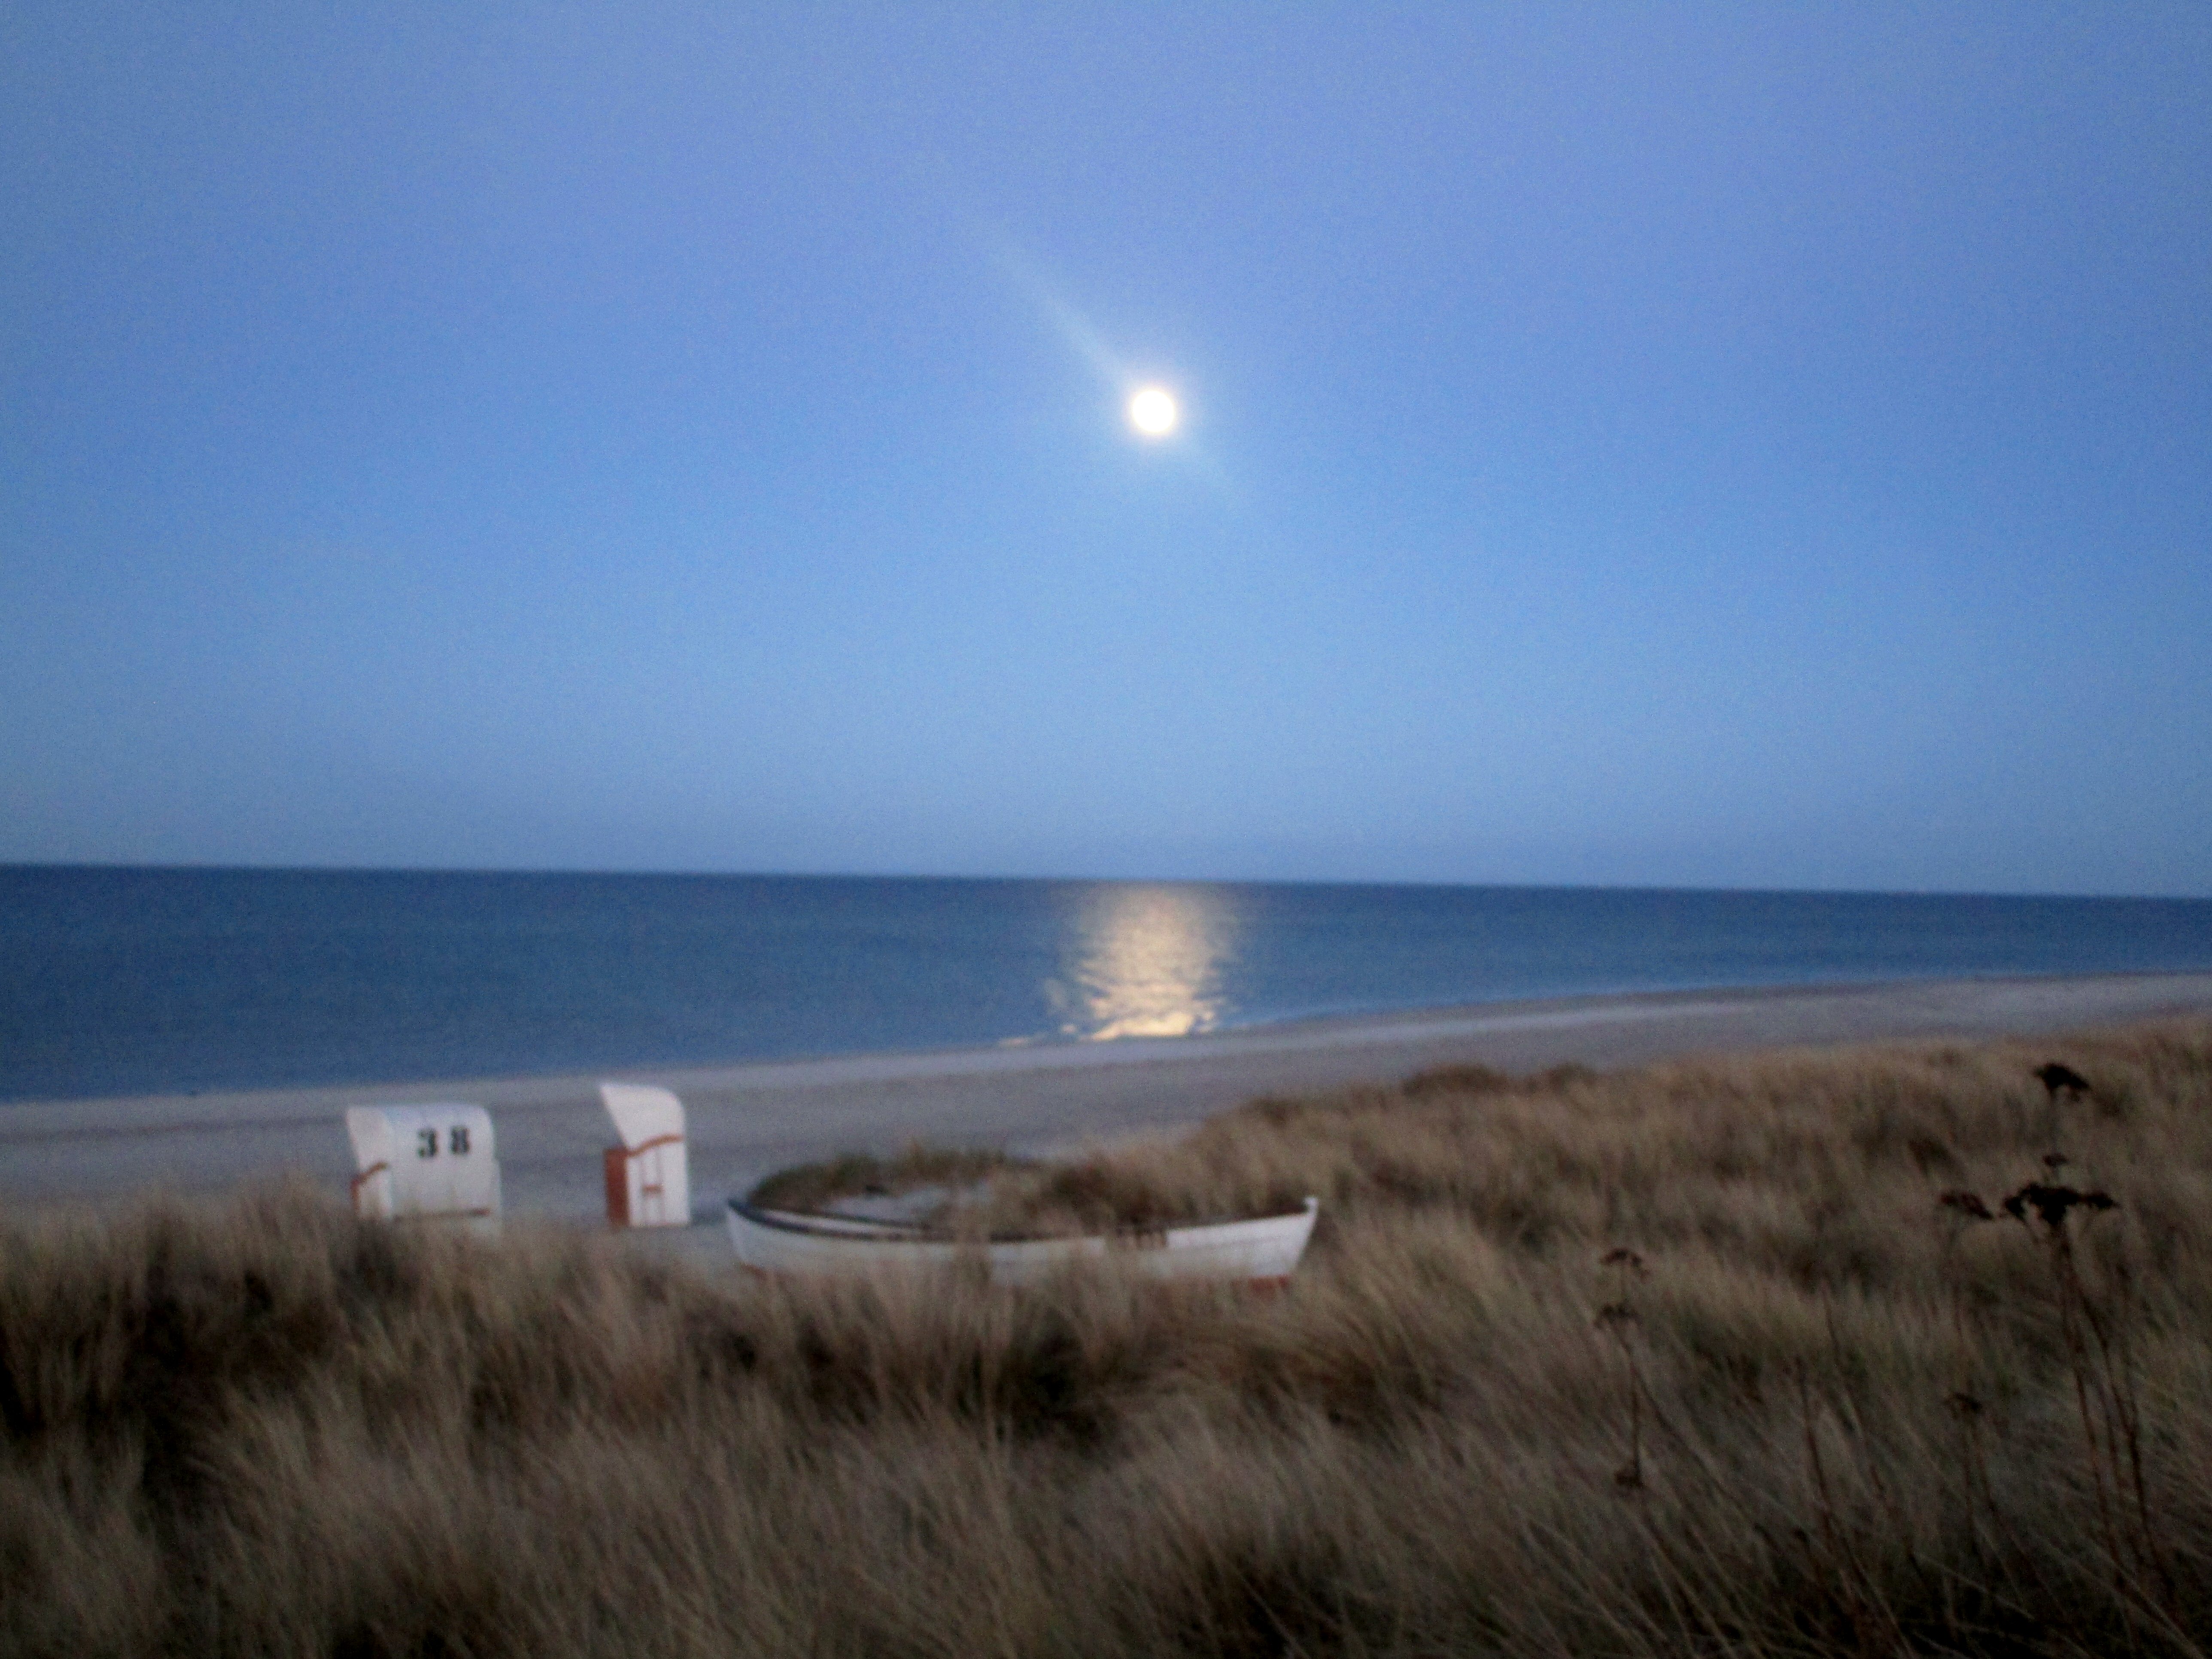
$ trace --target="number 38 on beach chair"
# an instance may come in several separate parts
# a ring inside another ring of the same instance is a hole
[[[618,1227],[689,1226],[690,1221],[684,1109],[676,1096],[665,1089],[643,1085],[603,1082],[599,1091],[623,1144],[606,1149],[604,1158],[606,1208],[610,1224]]]
[[[491,1118],[484,1108],[466,1104],[354,1106],[344,1115],[356,1167],[350,1188],[356,1214],[367,1219],[419,1219],[461,1222],[479,1231],[497,1232],[501,1212],[501,1178]]]

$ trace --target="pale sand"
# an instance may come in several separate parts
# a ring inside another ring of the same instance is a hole
[[[2045,1034],[2179,1015],[2212,1016],[2212,974],[1961,981],[1869,986],[1723,990],[1507,1004],[1277,1025],[1184,1037],[878,1055],[675,1071],[626,1070],[612,1075],[672,1087],[687,1104],[695,1209],[702,1213],[776,1168],[847,1150],[889,1151],[911,1139],[1035,1152],[1188,1124],[1251,1097],[1397,1078],[1442,1062],[1474,1060],[1517,1073],[1573,1060],[1604,1068],[1696,1054],[1904,1038]],[[342,1190],[351,1167],[340,1115],[346,1104],[456,1100],[482,1103],[495,1114],[507,1211],[582,1218],[601,1212],[600,1152],[613,1138],[590,1077],[553,1077],[0,1104],[0,1198],[12,1207],[108,1200],[153,1185],[185,1192],[222,1189],[246,1176],[301,1170]]]

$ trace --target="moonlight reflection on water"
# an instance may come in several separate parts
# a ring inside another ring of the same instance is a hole
[[[1064,1034],[1092,1040],[1131,1036],[1181,1036],[1214,1029],[1231,1008],[1221,981],[1223,969],[1234,957],[1240,921],[1224,895],[1205,887],[1160,886],[1108,887],[1097,893],[1079,920],[1063,974],[1045,987]]]

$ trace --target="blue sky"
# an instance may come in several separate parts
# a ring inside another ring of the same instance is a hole
[[[1313,878],[2212,894],[2212,21],[2202,6],[891,9],[30,6],[0,24],[0,860]],[[1182,394],[1184,428],[1147,444],[1121,418],[1129,385],[1149,376]]]

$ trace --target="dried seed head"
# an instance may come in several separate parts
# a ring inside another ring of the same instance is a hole
[[[2043,1083],[2054,1101],[2062,1094],[2079,1097],[2090,1092],[2090,1085],[2079,1073],[2060,1062],[2051,1061],[2036,1068],[2031,1074]]]
[[[1996,1218],[1978,1194],[1966,1189],[1950,1189],[1942,1193],[1938,1199],[1939,1206],[1956,1212],[1971,1219],[1990,1221]]]
[[[2057,1229],[2063,1224],[2068,1214],[2076,1207],[2099,1212],[2118,1207],[2115,1200],[2101,1191],[2083,1192],[2069,1187],[2029,1182],[2005,1200],[2002,1206],[2006,1213],[2024,1222],[2031,1209],[2047,1228]]]

